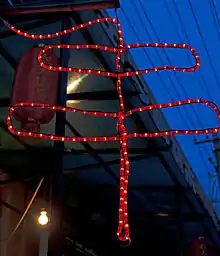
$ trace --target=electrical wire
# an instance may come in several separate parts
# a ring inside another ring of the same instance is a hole
[[[217,84],[220,90],[220,82],[219,80],[215,69],[211,58],[203,35],[197,18],[193,8],[192,4],[190,0],[188,0],[189,5],[193,16],[196,24],[196,26],[200,35],[204,49],[205,49],[209,62],[210,65],[212,70]]]
[[[207,46],[205,42],[205,40],[200,27],[199,24],[198,20],[194,11],[192,4],[190,0],[188,0],[189,5],[193,16],[199,33],[202,40],[203,45],[207,55],[209,62],[209,63],[211,67],[216,81],[219,88],[220,88],[220,82],[217,75],[216,70],[214,68],[211,57],[210,56]],[[218,18],[218,15],[217,16]]]
[[[209,94],[208,86],[206,82],[202,72],[200,72],[200,76],[198,76],[197,72],[196,74],[200,84],[204,91],[206,91],[207,94],[209,98],[213,101],[213,97],[212,99],[210,92]],[[173,5],[179,20],[180,24],[181,25],[186,38],[188,44],[191,44],[186,30],[182,19],[178,9],[176,5],[175,1],[173,1]],[[164,3],[165,6],[170,16],[170,18],[172,22],[173,23],[177,33],[178,33],[180,38],[181,38],[181,35],[177,32],[179,32],[175,25],[175,23],[173,19],[173,17],[166,3]],[[214,11],[212,7],[212,4],[213,4],[214,7],[214,3],[213,0],[212,1],[212,3],[209,0],[211,10],[214,17],[215,15],[218,19],[216,11],[214,14]],[[209,196],[211,196],[210,193],[211,193],[211,189],[210,178],[208,174],[209,183],[209,187],[208,192],[209,190]],[[203,152],[201,148],[202,147],[198,147],[198,148],[200,152],[201,158]],[[217,32],[219,35],[218,30],[216,23],[215,22]],[[207,167],[210,168],[206,162],[205,161]],[[208,148],[208,153],[210,149],[211,148]],[[210,152],[208,155],[211,156]]]
[[[42,184],[44,180],[44,176],[40,181],[32,197],[23,214],[15,227],[12,231],[8,238],[1,240],[0,242],[6,242],[6,243],[10,242],[10,241],[13,237],[16,232],[24,220],[32,205],[35,199]]]
[[[138,0],[142,10],[148,22],[156,37],[159,42],[160,40],[160,39],[151,21],[148,16],[142,3]],[[204,164],[205,164],[208,169],[210,168],[206,161],[205,160],[203,155],[201,151],[201,149],[199,146],[198,151],[199,149],[199,154]],[[175,74],[176,78],[185,95],[187,96],[187,93],[183,86],[183,85],[178,78],[176,72]],[[201,122],[194,107],[194,105],[192,108],[193,112],[196,117],[199,124],[201,127]],[[170,64],[170,61],[169,56],[167,54],[165,50],[164,51],[165,55]],[[192,124],[193,123],[194,123],[190,117],[188,113],[187,115],[189,120],[190,118]],[[186,54],[190,62],[191,62],[192,64],[191,59],[188,54]],[[178,33],[178,29],[176,27],[176,29]],[[143,20],[141,23],[144,24]],[[209,96],[211,96],[208,91]],[[167,8],[166,2],[165,5]],[[174,86],[175,86],[174,82],[173,85]],[[133,6],[135,7],[134,3]],[[187,43],[190,44],[190,42]],[[198,75],[197,72],[196,74]],[[180,37],[181,39],[181,36]],[[204,81],[205,83],[205,80]]]
[[[209,88],[204,77],[202,71],[201,73],[201,69],[199,69],[195,74],[198,80],[201,87],[207,95],[209,99],[211,99],[213,102],[214,100],[210,93],[208,89]],[[186,39],[186,41],[190,46],[191,44],[191,43],[186,29],[182,18],[181,17],[180,13],[176,5],[175,1],[174,0],[173,4],[176,14],[181,26]],[[176,32],[181,39],[182,40],[183,40],[180,33],[175,25],[175,23],[173,19],[173,16],[168,7],[165,1],[164,4],[166,8],[172,22],[176,31]],[[209,146],[208,148],[207,146],[207,150],[209,153],[209,157],[212,156],[209,151],[213,151],[212,150],[212,149],[210,150]],[[200,147],[198,147],[201,155],[203,153],[201,152],[202,148]],[[206,162],[206,166],[209,168],[208,164]],[[198,73],[199,71],[199,75]],[[207,145],[206,143],[205,145]]]
[[[168,7],[167,3],[165,1],[164,3],[165,7],[170,17],[171,21],[174,26],[176,32],[179,38],[183,41],[183,40],[186,41],[187,44],[191,45],[191,41],[190,40],[186,29],[185,28],[183,20],[181,17],[181,16],[175,2],[173,3],[176,14],[182,28],[183,32],[185,36],[185,40],[181,35],[177,27],[175,24],[173,17],[173,15]],[[213,101],[212,97],[208,89],[207,90],[208,86],[206,82],[202,72],[201,73],[201,69],[198,69],[198,71],[194,73],[199,81],[199,83],[206,94],[207,94],[208,98],[212,100]],[[191,59],[187,53],[185,51],[185,54],[188,58],[191,64]],[[199,71],[199,76],[198,74]]]
[[[128,23],[130,23],[132,29],[134,33],[138,39],[140,41],[139,37],[135,30],[133,26],[130,22],[124,10],[121,8],[122,11]],[[199,149],[199,155],[205,166],[206,164],[207,168],[208,169],[210,168],[206,161],[205,161],[201,151],[201,148],[196,148]],[[145,54],[147,55],[148,59],[150,62],[152,64],[151,58],[150,60],[148,53],[145,50],[144,48]],[[185,119],[180,111],[179,112],[182,117],[184,121],[185,120],[185,123],[187,123]],[[172,99],[172,96],[169,94],[169,90],[168,93],[171,99]],[[161,82],[164,84],[162,80]],[[144,24],[143,21],[142,24]]]
[[[181,25],[183,29],[183,31],[188,42],[190,45],[190,41],[186,30],[182,19],[178,9],[176,5],[175,1],[173,1],[173,5],[175,9],[177,15]],[[196,22],[197,27],[198,29],[203,42],[203,44],[206,50],[207,54],[209,58],[210,59],[211,59],[208,53],[204,38],[202,35],[197,19],[194,12],[192,8],[192,5],[190,5],[192,11],[194,15],[193,15]],[[201,84],[202,86],[204,83],[206,89],[208,87],[207,83],[206,83],[203,75],[201,71],[200,74],[199,78],[201,78],[203,80]],[[208,89],[206,91],[209,98],[213,101],[213,99],[210,94]],[[210,7],[213,14],[213,10],[211,4],[211,3],[210,1]],[[215,8],[215,15],[217,18],[218,19],[218,16]],[[215,7],[214,4],[213,0],[212,1],[213,7]],[[190,2],[189,0],[189,4],[191,4]],[[170,15],[171,17],[172,19],[172,15]],[[167,7],[166,3],[165,6]],[[219,21],[219,19],[218,22],[220,25]],[[211,63],[212,65],[212,62]]]
[[[191,121],[191,123],[194,123],[187,112],[187,120],[185,118],[185,117],[180,110],[180,109],[177,108],[177,109],[183,120],[187,125],[188,127],[188,121]],[[123,8],[121,8],[122,11],[126,19],[131,25],[131,27],[133,31],[140,42],[140,39],[138,35],[133,26],[129,20]],[[168,93],[171,100],[171,101],[175,101],[169,92],[169,91],[166,85],[161,78],[162,82],[162,83],[166,88]],[[150,62],[152,66],[152,62],[148,54],[145,49],[144,49],[149,61],[151,61]],[[200,155],[201,159],[205,165],[207,165],[206,161],[204,159],[200,153]],[[146,17],[149,23],[150,24],[151,24],[153,30],[155,30],[152,23],[151,22],[148,17]],[[168,76],[169,79],[172,83],[174,88],[175,88],[175,84],[174,83],[171,79],[169,75]],[[151,40],[152,40],[150,36],[145,27],[144,26],[145,31],[150,39]],[[169,58],[165,52],[167,60],[168,59],[169,59],[169,63],[171,63]],[[160,40],[156,32],[155,33],[157,37],[157,40],[160,41]],[[144,7],[142,5],[142,11],[144,11]],[[176,90],[176,92],[179,98],[180,96]],[[137,12],[137,9],[135,5],[134,4],[134,8],[135,8]],[[143,23],[145,22],[141,21],[142,24],[145,24]],[[160,54],[159,57],[161,60]],[[141,15],[137,16],[140,17],[140,16]],[[187,94],[186,91],[185,94]],[[210,167],[208,166],[207,166],[208,168]]]
[[[157,40],[161,41],[152,23],[147,14],[143,5],[140,0],[138,0],[139,3],[143,12],[144,13],[147,20],[151,28],[156,36]],[[195,147],[198,149],[199,153],[199,155],[201,159],[209,171],[210,167],[204,157],[203,152],[202,152],[200,147]],[[176,73],[175,74],[176,78],[184,93],[187,95],[187,94],[184,88],[182,83],[179,80]],[[192,109],[200,125],[201,125],[200,119],[199,119],[196,111],[193,105]],[[184,28],[184,24],[180,16],[180,14],[179,17],[181,21],[181,24]],[[170,64],[169,58],[166,53],[166,51],[164,51],[165,54]],[[190,41],[188,36],[187,35],[188,42],[186,43],[190,44]],[[208,89],[207,92],[210,98],[211,98],[211,94],[210,96]],[[205,80],[203,77],[203,82],[205,82]],[[168,8],[165,2],[165,6],[167,7],[168,10]],[[179,14],[177,7],[176,9],[178,13]],[[187,55],[189,59],[189,55]],[[200,84],[201,86],[201,82],[200,80]],[[176,30],[178,31],[177,27]],[[144,24],[143,21],[142,24]],[[172,23],[175,24],[175,22]],[[202,88],[204,88],[203,85]],[[209,156],[211,155],[209,154],[208,154]],[[176,8],[176,5],[175,6]],[[172,15],[171,16],[172,18]]]
[[[212,101],[214,101],[213,98],[209,92],[208,87],[208,86],[202,72],[201,73],[201,69],[199,69],[195,74],[198,80],[201,87],[207,95]],[[179,11],[176,5],[175,1],[174,0],[173,4],[176,14],[181,26],[186,39],[187,44],[191,45],[191,44],[187,31],[185,27]],[[183,41],[183,38],[179,32],[177,28],[173,19],[173,16],[169,9],[165,1],[164,4],[169,15],[172,23],[173,23],[175,30],[180,39]],[[200,152],[199,153],[201,156],[203,158],[201,150],[202,150],[201,147],[197,147]],[[203,159],[203,161],[208,169],[210,168],[206,161]],[[191,61],[191,58],[189,58],[189,55],[185,54],[188,56],[189,61]],[[207,147],[208,153],[210,150],[211,149]],[[207,155],[212,156],[210,153]],[[198,76],[198,72],[200,73]]]
[[[209,0],[209,5],[212,13],[215,26],[218,37],[220,40],[220,33],[218,32],[220,32],[219,28],[220,30],[220,23],[219,19],[215,5],[214,0]]]
[[[121,11],[123,14],[128,23],[130,24],[131,28],[133,31],[136,37],[139,41],[141,41],[140,38],[137,33],[133,25],[129,20],[123,8],[121,6]],[[158,72],[156,73],[161,83],[167,90],[167,92],[172,102],[173,100],[174,102],[174,100],[170,92],[167,87],[167,86],[162,79],[160,73]],[[153,67],[154,65],[148,53],[145,48],[143,49],[145,54],[146,55],[148,60]],[[185,119],[185,118],[182,114],[179,108],[177,108],[178,113],[179,112],[183,119]]]
[[[141,2],[142,1],[138,0],[139,3],[146,19],[147,19],[148,23],[153,31],[155,35],[158,42],[160,42],[161,41],[157,32],[154,27],[154,26],[146,12],[145,8]],[[186,97],[188,96],[186,91],[182,83],[179,79],[175,71],[174,73],[176,79],[182,89],[183,93],[187,96]],[[202,126],[201,122],[195,110],[194,106],[192,106],[192,109],[200,126]],[[167,60],[169,64],[170,65],[171,65],[171,61],[166,51],[163,48],[164,55],[165,55]],[[191,123],[194,123],[193,127],[194,126],[195,128],[195,124],[194,121],[189,115],[187,111],[186,110],[188,120],[191,120]],[[134,3],[132,1],[132,3],[134,7],[137,11],[138,13],[138,11]],[[143,19],[141,23],[143,24],[145,30],[148,31],[145,28],[144,23]],[[172,81],[173,86],[175,86],[174,81]],[[141,17],[139,15],[139,17],[141,21]],[[180,97],[179,94],[178,97]],[[151,38],[150,40],[152,40]],[[161,57],[160,58],[161,60]]]
[[[121,10],[125,18],[130,25],[136,37],[140,42],[141,40],[136,31],[133,25],[129,20],[123,8],[121,8]],[[171,101],[175,101],[174,100],[168,89],[166,85],[162,79],[159,73],[155,73],[157,74],[159,79],[160,79],[160,81],[167,90],[167,92],[171,100]],[[145,48],[142,50],[144,50],[146,57],[147,55],[148,60],[153,67],[154,65],[150,57]],[[184,121],[185,117],[182,114],[179,108],[177,108],[178,113],[179,112],[183,119]]]

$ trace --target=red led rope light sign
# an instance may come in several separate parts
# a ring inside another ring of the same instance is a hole
[[[125,111],[124,103],[121,86],[121,77],[128,77],[151,72],[155,72],[163,70],[171,70],[183,72],[192,72],[199,68],[200,64],[200,59],[194,48],[184,44],[150,43],[125,45],[122,36],[122,32],[120,24],[115,18],[102,18],[85,23],[57,33],[44,35],[36,35],[20,31],[16,28],[5,21],[4,22],[8,27],[10,29],[19,35],[33,39],[46,39],[64,35],[100,22],[113,22],[117,25],[117,29],[119,38],[119,44],[117,48],[98,45],[47,45],[43,47],[38,56],[39,64],[44,68],[52,71],[65,72],[72,72],[97,75],[117,78],[116,87],[118,94],[120,105],[120,111],[115,113],[96,111],[86,111],[79,109],[67,107],[51,106],[51,105],[32,102],[20,102],[10,107],[7,119],[7,123],[9,131],[14,134],[20,136],[24,136],[61,141],[84,142],[88,142],[119,141],[120,145],[120,191],[119,214],[119,221],[117,235],[121,241],[126,241],[130,239],[130,233],[128,221],[128,212],[127,195],[129,171],[130,169],[127,148],[127,139],[169,136],[179,134],[201,134],[216,133],[220,130],[220,126],[208,129],[192,130],[173,130],[148,133],[127,133],[124,123],[124,119],[130,116],[135,112],[148,111],[155,109],[159,109],[173,107],[177,107],[181,105],[192,104],[204,104],[212,108],[220,120],[220,112],[217,106],[212,102],[200,99],[191,99],[163,104],[155,104],[133,109],[128,111]],[[62,137],[58,136],[32,132],[26,132],[14,129],[12,125],[11,117],[14,110],[22,107],[38,107],[51,109],[55,111],[67,111],[75,113],[77,112],[86,115],[117,118],[117,134],[113,136],[87,137]],[[151,47],[174,48],[178,48],[190,50],[196,61],[195,65],[189,68],[185,68],[173,66],[163,66],[128,72],[121,72],[120,66],[121,54],[131,48],[139,48],[142,47]],[[69,67],[56,67],[45,64],[42,57],[48,49],[52,49],[53,48],[82,49],[96,49],[111,52],[116,54],[116,72],[108,72],[99,70],[87,69],[81,69]]]

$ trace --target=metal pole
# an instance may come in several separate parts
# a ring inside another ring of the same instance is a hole
[[[218,178],[219,186],[220,184],[220,139],[218,135],[218,133],[214,134],[213,135],[213,140],[214,148],[214,152],[216,159],[216,173]]]
[[[62,179],[63,171],[63,163],[64,147],[64,143],[59,141],[55,141],[54,144],[55,156],[53,160],[53,166],[51,175],[52,177],[52,192],[53,198],[52,196],[53,208],[55,215],[52,211],[52,218],[57,215],[55,223],[56,225],[55,232],[52,234],[56,237],[60,233],[62,221],[63,191],[63,183]],[[66,107],[66,93],[68,74],[67,72],[60,72],[59,80],[58,97],[58,105]],[[65,112],[57,112],[56,115],[55,134],[59,136],[65,136]],[[69,56],[68,51],[60,48],[60,66],[64,67],[68,67],[68,62]],[[65,30],[71,26],[68,18],[65,18],[62,22],[61,30]],[[61,44],[68,44],[70,35],[65,35],[61,37]],[[58,251],[56,255],[61,255]],[[50,238],[53,239],[53,236]]]
[[[184,243],[183,242],[184,236],[183,232],[184,233],[183,215],[183,205],[182,207],[183,201],[183,197],[180,191],[178,190],[176,193],[176,197],[177,215],[177,221],[178,239],[179,251],[178,255],[182,256],[183,252],[183,247]]]
[[[209,178],[212,179],[217,177],[218,181],[218,185],[220,185],[220,139],[218,133],[214,134],[213,134],[211,139],[208,138],[208,139],[200,141],[196,141],[193,143],[197,144],[212,143],[213,145],[214,150],[213,151],[214,154],[216,159],[215,169],[216,175],[209,175]],[[216,202],[217,198],[213,197],[213,191],[211,191],[211,200],[212,202]],[[213,183],[212,181],[212,189],[211,187],[211,183],[210,186],[210,191],[211,189],[213,190],[215,184],[215,180]],[[218,194],[217,192],[217,196],[218,198]]]
[[[40,231],[40,236],[39,251],[39,256],[47,256],[48,250],[48,239],[49,235],[48,228],[41,228]]]
[[[55,160],[56,164],[55,166],[56,170],[55,181],[55,188],[59,190],[54,191],[55,194],[58,193],[60,194],[58,197],[59,199],[61,194],[61,189],[62,185],[61,180],[63,169],[63,159],[64,147],[64,143],[59,141],[55,141],[54,144],[55,152],[57,153],[57,157]],[[60,75],[59,80],[58,101],[58,105],[61,106],[65,107],[66,105],[67,93],[67,87],[68,73],[66,72],[61,72]],[[56,120],[55,131],[56,135],[61,136],[65,136],[65,121],[66,117],[65,112],[57,112],[56,115]],[[60,53],[60,66],[65,67],[69,66],[68,65],[69,56],[68,52],[61,48]],[[69,19],[65,19],[62,23],[62,27],[61,29],[62,31],[70,27],[70,21]],[[65,35],[61,37],[61,44],[68,44],[69,42],[69,35]]]

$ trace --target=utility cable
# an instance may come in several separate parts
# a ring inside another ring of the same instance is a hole
[[[186,38],[188,44],[191,44],[189,38],[187,31],[184,25],[184,23],[182,19],[179,11],[176,5],[176,3],[177,2],[173,1],[173,5],[179,21],[181,26],[182,26],[183,32],[185,34],[185,38]],[[207,94],[209,98],[213,101],[213,99],[208,89],[208,86],[206,82],[202,72],[199,69],[200,75],[196,74],[201,86],[203,89]],[[169,14],[171,20],[175,27],[177,34],[178,32],[180,39],[181,37],[178,30],[175,25],[172,14],[169,9],[166,3],[164,3],[165,6]],[[201,148],[202,147],[198,147],[199,152],[202,158],[202,156],[203,152]],[[209,193],[210,195],[210,190],[211,186],[209,181],[209,183]],[[205,163],[209,170],[209,168],[210,168],[206,161]],[[210,2],[210,7],[213,13],[212,7]],[[209,152],[210,148],[208,146],[208,152]],[[209,176],[208,174],[208,179],[210,180]],[[210,152],[208,155],[211,156]]]
[[[146,12],[145,8],[141,2],[142,1],[138,0],[139,3],[144,14],[144,15],[148,22],[152,30],[153,31],[158,42],[160,42],[160,39],[158,34],[154,27],[154,26]],[[186,97],[188,96],[186,91],[182,83],[179,79],[176,73],[177,72],[174,72],[174,76],[175,76],[177,81],[182,89],[184,94],[186,95]],[[193,105],[192,109],[200,126],[202,126],[201,122],[195,110],[194,106]],[[167,60],[169,64],[170,65],[171,65],[171,61],[165,49],[163,49],[164,55],[165,55]],[[194,120],[190,117],[187,111],[187,116],[190,121],[191,119],[191,123],[194,123],[194,125],[193,125],[195,128],[195,125]],[[138,12],[137,8],[133,2],[132,3],[133,5],[137,12]],[[173,86],[175,86],[174,81],[172,81]],[[143,25],[146,32],[145,26]],[[144,24],[143,20],[142,21],[142,25],[143,23]],[[139,14],[139,17],[141,20],[140,16]],[[152,40],[151,38],[150,40]],[[160,58],[161,60],[161,57]]]
[[[198,70],[195,74],[202,88],[207,95],[209,99],[213,100],[211,95],[208,89],[207,90],[208,86],[206,82],[202,72],[201,73],[201,69],[198,69]],[[191,41],[190,40],[186,28],[185,30],[185,26],[178,9],[175,2],[174,3],[174,8],[181,26],[186,39],[186,43],[190,45],[191,45]],[[165,1],[164,3],[165,7],[170,17],[171,21],[173,24],[176,32],[179,38],[183,41],[183,38],[179,32],[179,31],[176,25],[175,24],[173,17],[173,15],[168,7],[167,3]],[[187,55],[188,59],[192,64],[191,59],[187,53],[185,51],[185,55]],[[199,75],[198,73],[199,71]]]
[[[220,82],[217,75],[216,70],[214,68],[211,57],[210,56],[207,46],[205,42],[205,40],[200,27],[199,24],[198,20],[194,11],[192,4],[190,0],[188,0],[189,5],[193,16],[199,33],[202,40],[203,45],[205,50],[211,67],[214,74],[215,79],[219,88],[220,88]]]
[[[123,8],[121,8],[121,10],[125,18],[130,25],[132,29],[133,32],[138,40],[141,41],[140,38],[137,33],[133,25],[129,20]],[[174,102],[174,100],[170,92],[167,87],[167,86],[162,79],[160,73],[158,72],[156,73],[161,83],[166,89],[169,96],[172,102],[173,100]],[[148,60],[153,67],[154,65],[148,53],[145,48],[143,49],[145,54],[146,55]],[[178,107],[177,110],[182,117],[185,122],[187,123],[184,116],[183,117],[182,113]]]
[[[185,118],[180,110],[180,109],[177,108],[178,111],[184,121],[184,123],[188,124],[188,122],[186,121],[191,121],[192,124],[194,124],[193,126],[195,126],[195,124],[194,123],[190,117],[188,113],[189,112],[185,112],[187,113],[187,116],[188,120],[185,119]],[[201,159],[205,165],[207,165],[206,161],[204,159],[200,153],[200,155]],[[171,80],[169,74],[168,76],[169,80],[172,82],[174,89],[175,87],[175,85],[173,81]],[[150,36],[145,27],[144,26],[145,31],[150,39],[151,40],[152,40]],[[135,30],[133,28],[133,30],[136,35],[136,36],[140,42],[140,39],[137,34]],[[174,101],[171,95],[170,94],[168,88],[167,91],[172,101]],[[147,56],[151,63],[152,63],[152,62],[149,57],[149,56],[146,51],[145,49],[144,49]],[[157,40],[161,41],[160,40],[158,36],[157,33],[155,33],[157,36]],[[126,17],[126,15],[123,9],[122,10],[122,11],[125,17]],[[162,80],[162,84],[164,84],[166,88],[167,88],[167,87],[163,81]],[[166,53],[165,51],[165,53],[168,60],[169,58]],[[144,8],[142,5],[142,9],[144,12]],[[137,9],[135,5],[134,6],[137,12]],[[160,54],[158,57],[161,59]],[[144,24],[143,21],[140,23]],[[180,97],[178,93],[177,92],[178,96],[179,97]],[[148,20],[149,23],[149,18],[147,18]],[[129,21],[127,17],[128,23]],[[152,26],[153,26],[151,22],[150,22]],[[185,94],[187,94],[186,91]],[[153,29],[155,30],[154,27]],[[170,59],[169,62],[170,64]],[[131,27],[133,27],[132,25]]]
[[[203,45],[205,50],[211,67],[216,81],[219,88],[220,90],[220,82],[215,69],[211,58],[203,35],[197,18],[193,8],[192,4],[190,0],[188,0],[189,5],[193,16],[199,33],[202,40]]]
[[[208,86],[203,75],[203,74],[200,69],[195,73],[197,78],[199,81],[199,83],[206,94],[207,94],[208,98],[214,101],[213,98],[210,93],[208,89]],[[191,45],[191,43],[186,29],[184,25],[184,23],[182,19],[179,11],[176,5],[175,1],[173,2],[174,8],[181,26],[186,39],[187,44]],[[172,23],[173,23],[175,30],[180,39],[183,41],[183,38],[179,32],[179,31],[173,19],[173,16],[171,12],[166,3],[165,1],[164,4],[169,15]],[[198,148],[200,152],[202,158],[203,157],[202,154],[201,150],[202,150],[199,146]],[[209,169],[209,166],[205,160],[205,164]],[[191,60],[188,54],[186,54],[188,57],[189,61],[191,61]],[[207,147],[208,153],[210,150],[211,149]],[[198,75],[198,71],[200,74]],[[210,156],[211,156],[210,152],[209,155]]]
[[[155,29],[153,24],[149,18],[145,10],[145,8],[142,3],[138,0],[142,10],[148,22],[156,37],[159,42],[160,40],[160,39]],[[185,90],[183,85],[178,78],[176,73],[174,73],[177,80],[185,95],[188,96],[186,90]],[[198,116],[194,107],[193,105],[192,109],[195,115],[200,126],[202,125],[200,120]],[[209,168],[208,164],[207,163],[202,155],[202,152],[199,153],[199,154],[204,164]],[[163,49],[166,57],[169,62],[170,63],[171,63],[170,59],[165,50]],[[192,120],[189,115],[190,114],[187,114],[188,119],[192,121],[191,122],[192,124],[193,122],[195,127],[195,123]],[[190,60],[191,60],[189,56],[190,55],[187,55]],[[174,82],[173,81],[173,86],[175,86]],[[141,23],[144,24],[143,20]],[[189,44],[191,43],[189,42],[188,42]],[[187,111],[185,112],[188,113]],[[199,149],[200,151],[200,148]]]
[[[215,26],[218,37],[220,40],[220,22],[217,12],[215,5],[214,0],[209,0],[209,5],[212,13]]]

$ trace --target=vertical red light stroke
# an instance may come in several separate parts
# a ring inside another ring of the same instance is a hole
[[[33,39],[48,39],[67,34],[100,22],[108,22],[113,21],[116,25],[119,38],[119,44],[116,48],[99,45],[47,45],[43,47],[38,56],[39,64],[44,68],[52,71],[65,72],[73,72],[112,77],[116,78],[116,87],[119,99],[120,109],[118,113],[95,111],[87,111],[80,109],[65,107],[53,106],[46,104],[31,102],[23,102],[17,103],[10,107],[7,119],[7,123],[9,131],[14,134],[20,136],[26,136],[44,139],[77,142],[86,142],[119,141],[120,145],[120,189],[119,212],[119,221],[117,234],[119,239],[122,241],[126,241],[130,239],[130,233],[128,221],[128,210],[127,195],[129,171],[130,169],[127,148],[127,140],[134,138],[143,138],[169,136],[179,134],[202,134],[215,133],[220,130],[219,126],[214,128],[195,130],[174,130],[140,134],[136,133],[127,134],[126,128],[124,124],[124,119],[136,112],[140,112],[155,109],[159,109],[172,107],[176,107],[187,104],[204,104],[212,108],[220,120],[220,113],[218,107],[212,102],[200,99],[185,100],[176,102],[172,102],[164,104],[155,104],[133,109],[126,112],[125,110],[121,84],[121,78],[126,77],[164,70],[171,70],[183,72],[192,72],[199,68],[200,64],[200,59],[194,48],[184,44],[152,43],[143,43],[124,45],[121,26],[119,22],[114,18],[103,18],[95,20],[73,27],[69,29],[51,34],[41,35],[36,35],[21,31],[3,20],[6,26],[19,35]],[[50,135],[41,133],[26,132],[14,129],[12,125],[11,117],[15,109],[21,107],[39,107],[52,109],[55,111],[69,111],[73,113],[77,112],[85,115],[89,115],[105,117],[117,118],[117,130],[118,132],[116,136],[84,137],[62,137],[54,135]],[[120,68],[121,54],[131,48],[139,48],[142,47],[153,47],[176,48],[187,49],[191,51],[196,61],[195,66],[184,68],[173,66],[163,66],[128,72],[121,72]],[[109,72],[98,70],[73,68],[69,67],[56,67],[45,64],[42,57],[48,49],[54,49],[52,48],[81,49],[96,49],[111,52],[116,54],[116,72]]]

